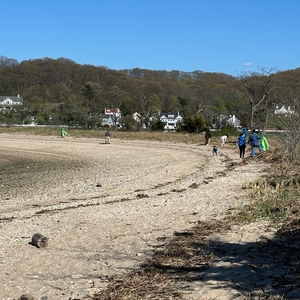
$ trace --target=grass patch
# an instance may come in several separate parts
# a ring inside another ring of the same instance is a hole
[[[256,213],[258,218],[266,218],[272,222],[284,222],[289,220],[300,214],[299,213],[299,202],[300,190],[284,190],[271,195],[267,195],[263,201],[257,203],[256,208]]]
[[[241,210],[236,214],[229,216],[229,217],[234,224],[245,223],[255,222],[263,219],[269,221],[274,224],[282,223],[287,222],[292,219],[299,216],[300,209],[299,202],[300,192],[296,190],[285,191],[287,190],[269,194],[261,198],[260,197],[253,200],[252,203],[241,208]]]

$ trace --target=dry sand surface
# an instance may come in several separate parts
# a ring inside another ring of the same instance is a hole
[[[241,186],[260,177],[267,167],[262,164],[250,163],[244,166],[228,169],[228,163],[239,161],[237,150],[228,145],[220,150],[218,158],[211,155],[211,147],[203,145],[171,144],[166,142],[114,140],[107,146],[103,140],[80,138],[66,138],[0,134],[0,299],[17,299],[23,294],[31,294],[37,299],[83,299],[87,295],[92,295],[106,286],[107,276],[124,273],[135,268],[150,255],[161,237],[169,239],[174,232],[193,227],[196,221],[215,218],[234,208],[247,203],[246,191]],[[238,299],[238,288],[222,286],[236,275],[226,273],[226,264],[243,264],[233,261],[216,261],[214,268],[224,268],[224,272],[213,278],[213,267],[208,278],[190,285],[187,299]],[[264,223],[250,227],[242,227],[227,235],[209,237],[215,241],[225,241],[229,243],[242,243],[246,241],[256,241],[263,232],[265,236],[271,236]],[[39,232],[50,239],[46,248],[38,248],[30,244],[32,235]]]

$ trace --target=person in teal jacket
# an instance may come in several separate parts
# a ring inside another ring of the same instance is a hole
[[[245,138],[247,137],[248,133],[248,129],[245,127],[242,128],[242,133],[244,134]]]

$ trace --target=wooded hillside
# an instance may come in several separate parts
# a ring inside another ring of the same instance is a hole
[[[124,123],[130,123],[134,112],[138,112],[143,119],[152,120],[162,112],[180,112],[186,117],[201,115],[205,118],[206,125],[210,126],[216,116],[223,115],[236,115],[247,128],[258,126],[262,127],[267,124],[268,113],[273,111],[275,105],[291,105],[295,111],[298,105],[298,92],[300,73],[300,69],[283,72],[271,70],[261,70],[257,73],[246,74],[236,77],[221,73],[206,73],[201,71],[185,72],[177,70],[167,71],[163,70],[157,71],[137,68],[128,70],[113,70],[103,66],[81,65],[71,60],[65,58],[53,59],[49,58],[28,60],[20,62],[14,59],[0,56],[0,96],[14,96],[20,94],[24,99],[23,109],[4,111],[0,114],[0,122],[15,123],[23,124],[29,121],[31,116],[36,116],[38,124],[79,124],[87,127],[95,127],[98,123],[104,108],[121,108]]]

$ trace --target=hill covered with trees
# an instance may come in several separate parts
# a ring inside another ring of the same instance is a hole
[[[132,114],[138,112],[143,120],[153,126],[160,112],[181,112],[185,118],[193,118],[197,120],[200,115],[204,121],[203,128],[212,124],[217,116],[224,115],[236,115],[247,128],[259,127],[264,129],[270,120],[270,113],[274,110],[274,106],[289,105],[293,111],[298,111],[298,100],[300,69],[281,72],[271,70],[262,69],[257,73],[246,74],[236,77],[221,73],[206,73],[201,71],[185,72],[177,70],[167,71],[163,70],[157,71],[137,68],[122,70],[113,70],[103,66],[81,65],[69,59],[64,58],[54,59],[49,58],[26,60],[21,62],[0,55],[0,95],[7,96],[21,95],[24,99],[23,108],[16,110],[2,111],[0,115],[0,122],[15,123],[23,124],[29,121],[31,116],[35,116],[38,124],[67,125],[78,124],[85,127],[93,128],[100,124],[101,114],[105,108],[119,108],[122,112],[122,122],[128,128],[134,128]]]

